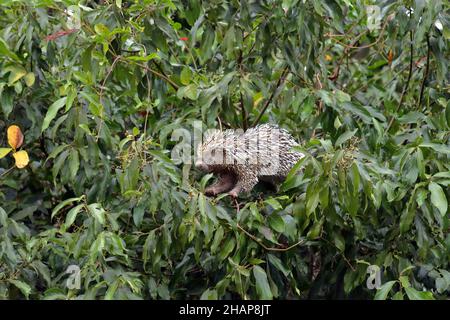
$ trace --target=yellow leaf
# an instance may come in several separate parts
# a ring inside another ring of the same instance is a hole
[[[24,76],[25,76],[27,72],[26,71],[22,66],[11,66],[7,69],[11,71],[10,72],[8,80],[8,84],[11,85],[13,84]]]
[[[16,149],[20,147],[23,143],[24,137],[19,127],[15,125],[13,125],[7,128],[7,134],[8,144],[14,149]]]
[[[325,60],[327,61],[331,61],[332,60],[332,56],[328,54],[325,55]]]
[[[29,158],[27,152],[23,150],[20,151],[12,154],[15,159],[16,168],[17,167],[21,169],[27,166],[29,162]]]
[[[0,148],[0,159],[1,159],[7,155],[12,149],[10,148]]]
[[[30,72],[31,73],[27,73],[24,78],[26,85],[29,87],[33,86],[33,85],[35,81],[35,77],[34,73]]]
[[[257,107],[258,104],[263,100],[263,96],[262,92],[260,92],[256,93],[253,97],[253,106],[254,108]]]

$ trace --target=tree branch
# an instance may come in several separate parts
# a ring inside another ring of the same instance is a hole
[[[276,92],[282,83],[283,83],[289,69],[289,68],[288,64],[284,69],[279,79],[278,80],[276,85],[272,93],[269,98],[266,102],[263,108],[258,116],[252,124],[252,126],[255,126],[260,120],[263,115],[267,109],[269,105],[273,99]]]
[[[240,92],[240,104],[242,115],[242,123],[244,131],[247,130],[248,126],[247,113],[244,104],[242,92]]]
[[[273,251],[282,252],[287,251],[297,246],[305,243],[306,241],[307,240],[303,239],[294,244],[289,246],[290,247],[283,248],[269,247],[265,246],[260,238],[258,238],[251,234],[243,228],[238,224],[237,225],[238,229],[239,229],[243,232],[249,237],[256,242],[267,251]]]
[[[179,86],[174,82],[167,76],[164,74],[152,69],[145,65],[140,63],[135,63],[139,66],[155,75],[169,83],[175,90],[179,90]]]
[[[418,107],[420,107],[423,97],[425,85],[425,83],[428,77],[429,72],[429,68],[431,49],[429,37],[429,34],[426,35],[427,46],[427,50],[426,65],[423,79],[421,85],[420,94],[419,98]]]
[[[410,32],[410,56],[409,71],[407,80],[402,92],[399,104],[396,109],[394,115],[392,115],[385,132],[388,132],[393,123],[394,120],[397,113],[400,109],[403,103],[405,95],[408,89],[410,81],[412,76],[413,62],[413,34],[411,29]]]
[[[247,113],[244,104],[242,92],[241,87],[240,88],[240,105],[242,117],[242,124],[244,131],[247,130],[248,126]],[[239,69],[239,73],[241,77],[242,75],[242,69],[243,53],[241,49],[238,57],[237,62],[237,64]]]

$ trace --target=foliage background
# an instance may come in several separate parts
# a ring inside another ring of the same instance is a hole
[[[0,4],[0,145],[6,147],[6,128],[15,123],[23,129],[30,164],[24,169],[15,168],[12,157],[0,159],[0,297],[8,299],[182,299],[269,298],[447,299],[450,291],[449,255],[450,112],[448,78],[449,7],[445,1],[295,1],[193,1],[149,0],[133,1],[5,0]],[[184,128],[191,133],[196,120],[203,121],[205,128],[220,127],[246,128],[256,123],[273,122],[289,130],[302,144],[302,150],[308,154],[282,185],[279,194],[260,186],[251,194],[239,197],[239,207],[226,196],[210,199],[201,193],[212,178],[171,160],[170,154],[178,141],[171,139],[173,129]],[[366,285],[368,264],[381,267],[383,287],[370,291]],[[81,289],[67,289],[65,269],[73,263],[81,268]],[[367,5],[378,5],[380,20],[371,20]]]

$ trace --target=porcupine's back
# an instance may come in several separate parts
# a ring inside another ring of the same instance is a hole
[[[204,171],[214,171],[212,172],[229,171],[239,172],[246,171],[255,171],[258,176],[263,180],[272,181],[272,178],[281,178],[285,177],[294,164],[304,155],[290,149],[298,144],[287,131],[270,124],[264,124],[248,129],[245,133],[241,130],[230,130],[221,131],[217,130],[207,135],[203,144],[199,145],[197,152],[201,156],[197,166],[204,168]]]
[[[265,178],[270,180],[273,177],[281,178],[285,177],[292,167],[302,156],[304,155],[296,151],[290,150],[294,147],[299,145],[290,134],[287,130],[269,124],[265,124],[250,129],[245,132],[245,135],[252,137],[257,136],[257,160],[258,158],[257,168],[258,176]]]
[[[228,151],[232,153],[236,164],[245,166],[250,169],[255,169],[259,177],[265,177],[267,181],[272,177],[285,177],[292,167],[304,154],[290,150],[295,146],[299,145],[290,134],[285,130],[269,124],[264,124],[249,129],[244,133],[236,134],[232,137],[229,135],[226,143]]]

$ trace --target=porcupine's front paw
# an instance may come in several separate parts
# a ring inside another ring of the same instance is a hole
[[[238,197],[238,193],[235,191],[230,191],[228,194],[233,198],[237,198]]]
[[[237,198],[239,193],[239,190],[238,190],[236,188],[232,189],[232,190],[228,192],[228,196],[229,195],[233,198]]]
[[[214,196],[218,194],[218,192],[216,188],[214,187],[209,187],[205,189],[205,195],[210,196]]]

